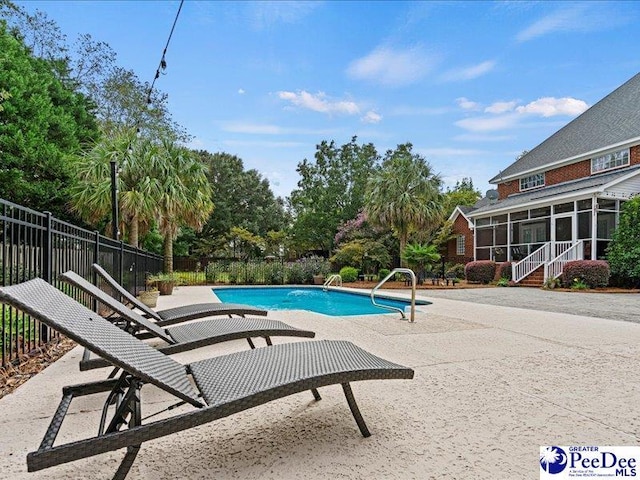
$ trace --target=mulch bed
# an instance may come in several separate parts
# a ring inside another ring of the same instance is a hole
[[[4,368],[0,368],[0,398],[11,393],[21,385],[61,357],[70,350],[76,346],[76,343],[66,338],[51,342],[46,348],[39,349],[21,357],[16,365],[10,364]]]

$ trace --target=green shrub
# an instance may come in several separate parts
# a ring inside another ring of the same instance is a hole
[[[285,272],[285,280],[287,284],[301,284],[305,283],[305,273],[302,266],[297,262],[287,264]]]
[[[638,240],[640,237],[640,196],[636,196],[623,204],[620,214],[619,224],[614,233],[606,252],[606,257],[611,269],[611,273],[618,285],[625,286],[640,286],[640,243]]]
[[[378,280],[380,281],[384,279],[390,272],[390,270],[385,268],[383,268],[378,271]]]
[[[481,261],[468,262],[465,267],[465,277],[468,282],[476,282],[484,284],[488,284],[494,280],[496,269],[496,264],[494,261],[485,260]]]
[[[330,264],[325,258],[317,256],[312,256],[299,259],[296,263],[300,266],[302,277],[302,281],[298,283],[313,283],[313,276],[318,275],[328,275],[330,271]]]
[[[502,287],[506,287],[510,286],[510,282],[509,278],[505,277],[501,277],[496,283],[496,285]]]
[[[586,284],[589,288],[604,287],[608,286],[610,275],[610,269],[609,265],[606,261],[598,260],[578,260],[567,262],[564,267],[562,277],[564,285],[572,286],[580,282]]]
[[[356,281],[358,277],[358,271],[356,268],[347,266],[342,268],[339,273],[342,278],[342,281],[346,283],[351,283]]]
[[[265,266],[264,271],[264,280],[266,284],[273,285],[280,285],[284,283],[284,268],[282,264],[278,263],[273,263]]]
[[[499,279],[506,278],[510,280],[512,277],[512,264],[510,261],[501,262],[497,269]]]

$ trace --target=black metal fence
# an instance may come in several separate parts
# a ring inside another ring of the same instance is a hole
[[[175,257],[174,262],[174,272],[179,282],[191,285],[196,284],[237,284],[260,285],[297,284],[313,283],[314,276],[330,274],[330,265],[328,260],[318,257],[301,258],[295,261],[285,261],[280,258],[272,257],[244,260],[225,258],[204,258],[196,259]]]
[[[163,258],[99,234],[57,219],[49,213],[41,213],[0,199],[0,285],[5,286],[40,277],[57,286],[78,299],[85,301],[85,297],[57,280],[60,273],[71,270],[90,280],[96,281],[90,266],[97,262],[133,294],[145,288],[145,279],[148,272],[156,273],[162,270]],[[58,334],[26,315],[13,309],[0,305],[0,366],[4,367],[21,356],[43,346]]]

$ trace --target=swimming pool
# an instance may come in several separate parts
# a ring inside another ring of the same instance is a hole
[[[345,316],[392,313],[392,311],[374,306],[371,302],[370,297],[362,294],[332,290],[325,291],[321,288],[307,287],[224,287],[211,289],[221,301],[227,303],[241,303],[269,310],[307,310],[331,316]],[[410,306],[410,302],[376,296],[377,303],[403,308]],[[426,305],[431,302],[416,300],[416,305]]]

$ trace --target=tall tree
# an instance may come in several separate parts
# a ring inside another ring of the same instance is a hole
[[[164,252],[165,272],[169,273],[173,272],[173,242],[176,238],[182,225],[197,229],[201,229],[214,208],[211,198],[211,189],[207,179],[207,167],[188,149],[166,139],[161,143],[160,154],[160,161],[155,165],[159,168],[154,173],[159,182],[160,192],[158,215],[158,227],[164,238]]]
[[[473,206],[482,196],[481,192],[474,187],[473,182],[471,178],[466,177],[461,180],[457,181],[455,186],[452,189],[448,188],[444,195],[445,205],[445,211],[444,213],[446,217],[450,216],[456,207],[457,206]]]
[[[88,34],[80,34],[72,45],[54,20],[50,19],[46,13],[36,9],[32,14],[21,7],[7,0],[0,0],[0,13],[35,56],[48,62],[58,80],[70,88],[76,89],[91,99],[102,130],[108,133],[123,127],[137,128],[142,132],[156,138],[172,138],[184,141],[189,138],[184,128],[173,121],[167,106],[167,95],[156,89],[150,90],[150,83],[140,81],[133,71],[118,66],[116,54],[107,43],[95,40]]]
[[[298,165],[297,170],[301,178],[298,183],[298,188],[292,192],[290,199],[290,207],[295,217],[291,235],[300,250],[322,250],[327,256],[334,246],[334,238],[339,226],[346,221],[355,218],[364,205],[364,198],[367,180],[379,161],[379,157],[373,143],[358,145],[356,136],[350,142],[339,147],[333,142],[322,141],[316,148],[314,163],[305,159]]]
[[[160,169],[157,164],[161,159],[158,146],[147,138],[138,138],[132,128],[113,131],[84,154],[74,158],[74,165],[78,183],[72,188],[72,205],[84,220],[97,227],[101,227],[110,233],[111,197],[111,160],[116,161],[119,166],[118,183],[119,228],[124,238],[135,247],[139,247],[139,233],[145,231],[154,220],[161,194],[159,180],[154,176]]]
[[[212,191],[212,199],[215,206],[215,210],[198,236],[198,248],[199,253],[223,255],[228,247],[232,227],[238,227],[264,238],[269,231],[282,231],[288,223],[282,199],[276,198],[271,190],[268,180],[263,178],[255,169],[245,170],[243,161],[236,156],[223,152],[211,154],[205,151],[200,151],[196,153],[208,168],[208,178]]]
[[[0,21],[0,91],[4,91],[0,121],[0,150],[2,157],[0,168],[0,197],[10,200],[37,210],[48,210],[63,219],[74,220],[66,205],[69,198],[69,186],[72,182],[72,173],[65,159],[66,155],[78,153],[82,145],[91,141],[98,136],[97,126],[89,111],[90,106],[84,96],[66,86],[57,78],[48,62],[32,56],[28,48],[17,38],[8,32],[4,23]]]
[[[404,251],[410,234],[419,230],[429,232],[433,232],[439,227],[443,213],[443,203],[440,191],[441,181],[439,176],[434,173],[429,163],[420,155],[412,153],[412,144],[399,144],[396,149],[387,151],[381,166],[371,178],[368,185],[365,203],[365,210],[370,221],[381,226],[391,227],[399,238],[400,256]]]

